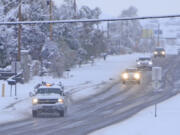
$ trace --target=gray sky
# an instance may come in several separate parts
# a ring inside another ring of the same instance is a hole
[[[159,15],[176,14],[180,14],[180,0],[77,0],[78,7],[79,7],[83,5],[87,5],[92,8],[99,7],[100,7],[103,13],[102,17],[115,17],[119,15],[120,14],[122,10],[126,9],[130,6],[135,6],[138,10],[138,15],[141,16]],[[63,1],[64,0],[53,0],[56,1],[57,5]]]

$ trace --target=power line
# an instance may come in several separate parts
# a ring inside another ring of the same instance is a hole
[[[78,19],[74,20],[73,19],[71,20],[57,20],[51,21],[53,20],[37,21],[25,21],[9,22],[0,22],[0,25],[16,25],[23,24],[21,25],[37,24],[49,24],[64,23],[79,23],[94,22],[99,22],[114,21],[121,21],[134,20],[138,20],[153,19],[169,18],[173,18],[180,17],[180,14],[176,15],[172,15],[156,16],[152,16],[136,17],[127,17],[121,18],[105,19],[82,19],[76,20]]]

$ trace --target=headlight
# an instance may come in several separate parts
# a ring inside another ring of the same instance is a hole
[[[62,104],[64,103],[64,100],[62,99],[58,99],[58,102]]]
[[[156,55],[159,53],[156,51],[153,53]]]
[[[152,61],[151,62],[150,60],[149,65],[152,65]]]
[[[38,103],[38,99],[37,98],[33,98],[32,101],[33,104],[37,104]]]
[[[134,76],[135,79],[139,80],[140,78],[140,74],[139,73],[135,73]]]
[[[122,78],[124,79],[128,79],[128,73],[123,73]]]
[[[136,63],[139,65],[142,63],[138,62]]]
[[[162,51],[161,54],[164,55],[165,55],[165,51]]]

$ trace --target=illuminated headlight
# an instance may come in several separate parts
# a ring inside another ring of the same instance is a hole
[[[128,73],[123,73],[122,78],[124,79],[128,79],[129,75],[128,77]]]
[[[33,104],[37,104],[38,103],[38,99],[37,98],[33,98],[32,101]]]
[[[140,79],[140,74],[139,73],[135,73],[134,76],[135,79],[138,80]]]
[[[142,63],[138,62],[136,63],[139,65]]]
[[[149,65],[152,65],[152,61],[151,62],[150,60]]]
[[[62,99],[58,99],[58,103],[63,104],[64,102],[64,100]]]
[[[153,53],[156,55],[159,53],[156,51]]]
[[[165,55],[165,51],[162,51],[161,54],[164,55]]]

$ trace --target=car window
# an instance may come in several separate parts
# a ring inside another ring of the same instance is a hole
[[[136,72],[138,70],[136,69],[128,69],[125,71],[130,72]]]
[[[140,61],[151,60],[151,58],[139,58]]]
[[[60,89],[56,88],[39,88],[36,93],[37,94],[52,94],[53,93],[62,95],[62,91]]]
[[[156,51],[164,51],[164,49],[162,48],[156,48]]]

